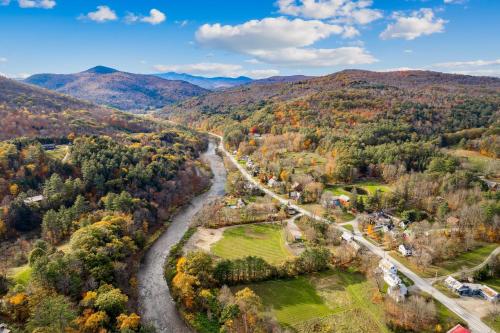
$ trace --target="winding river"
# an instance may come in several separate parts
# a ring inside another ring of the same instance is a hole
[[[214,176],[211,188],[206,192],[192,199],[191,203],[178,213],[173,219],[171,224],[168,229],[153,245],[146,254],[140,268],[138,275],[139,305],[139,311],[143,321],[154,325],[158,333],[179,333],[190,332],[177,311],[175,303],[171,297],[169,291],[168,286],[163,276],[163,268],[166,257],[171,247],[179,241],[187,230],[192,219],[197,212],[202,208],[204,204],[216,198],[224,195],[224,188],[226,180],[226,172],[222,160],[215,152],[216,142],[211,140],[207,151],[201,156],[210,166],[213,172]]]

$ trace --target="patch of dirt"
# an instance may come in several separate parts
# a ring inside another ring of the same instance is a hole
[[[472,313],[481,318],[487,316],[498,307],[498,305],[480,298],[472,297],[462,297],[459,299],[455,299],[456,302],[463,307]]]
[[[208,229],[210,228],[199,227],[193,235],[186,244],[183,250],[185,254],[186,253],[197,250],[201,250],[206,252],[210,252],[211,246],[217,242],[222,238],[224,230],[228,228]]]

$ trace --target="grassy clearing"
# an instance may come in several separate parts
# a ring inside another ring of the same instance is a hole
[[[423,267],[416,264],[408,258],[401,256],[397,251],[391,251],[391,255],[395,257],[399,261],[408,267],[420,276],[426,278],[438,276],[444,276],[459,271],[463,268],[471,268],[476,266],[483,262],[487,257],[499,244],[484,243],[471,251],[463,253],[452,259],[431,265],[424,269]]]
[[[383,322],[383,311],[381,307],[371,301],[373,293],[376,289],[362,274],[352,271],[342,271],[336,270],[312,275],[308,277],[301,277],[291,280],[285,280],[271,281],[255,284],[249,286],[261,297],[265,305],[270,308],[278,321],[285,327],[289,327],[298,332],[326,332],[335,326],[335,332],[366,332],[371,333],[390,332]]]
[[[359,182],[355,184],[354,185],[358,186],[364,189],[369,193],[372,195],[378,190],[383,193],[391,191],[390,187],[379,182],[373,181],[362,181],[364,182]]]
[[[25,286],[28,284],[31,278],[32,270],[31,266],[30,268],[27,264],[22,266],[10,269],[8,276],[13,280],[15,284],[19,284]]]
[[[69,148],[69,146],[65,145],[60,145],[62,146],[58,146],[53,150],[47,151],[47,154],[53,158],[53,159],[62,160],[66,154]]]
[[[353,233],[354,233],[354,227],[350,224],[346,224],[348,225],[343,225],[343,227]]]
[[[444,151],[449,154],[466,160],[466,167],[481,173],[486,173],[493,170],[500,170],[500,161],[494,158],[489,157],[482,155],[478,152],[469,150],[459,149],[445,149]],[[497,180],[500,176],[500,173],[498,171],[493,175]]]
[[[500,245],[492,243],[488,244],[483,244],[471,251],[463,253],[457,257],[451,260],[442,262],[437,265],[441,267],[445,270],[449,272],[454,272],[460,270],[463,266],[468,268],[476,266],[483,262],[488,256],[493,251]]]
[[[257,256],[262,258],[270,263],[276,264],[284,261],[292,256],[285,244],[285,235],[283,229],[279,226],[268,224],[255,224],[253,225],[247,225],[230,228],[224,231],[223,238],[212,246],[211,250],[216,255],[222,258],[233,259],[242,258],[248,256]]]

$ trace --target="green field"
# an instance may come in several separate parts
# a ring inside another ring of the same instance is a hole
[[[401,256],[397,251],[392,251],[391,254],[399,261],[416,273],[422,277],[428,278],[429,277],[435,277],[437,271],[437,276],[444,276],[459,271],[463,268],[471,268],[478,265],[484,261],[493,250],[500,245],[493,243],[485,243],[471,251],[463,253],[456,257],[455,258],[432,265],[425,269],[417,265],[408,258]]]
[[[48,155],[55,159],[62,160],[66,154],[69,148],[69,146],[65,145],[60,145],[62,146],[57,146],[56,149],[48,151],[47,152]]]
[[[281,325],[291,328],[299,332],[331,332],[331,327],[335,327],[335,332],[364,332],[369,333],[390,332],[384,323],[382,308],[371,302],[373,293],[377,288],[365,279],[363,275],[357,272],[336,270],[305,277],[300,277],[290,280],[281,280],[271,281],[255,284],[249,286],[261,297],[265,306],[270,308],[273,314]]]
[[[32,271],[31,266],[30,268],[27,264],[22,266],[10,269],[8,276],[13,280],[15,284],[19,284],[25,286],[26,286],[31,278]]]
[[[390,191],[390,187],[388,185],[384,185],[378,182],[374,181],[362,181],[364,182],[360,182],[353,184],[360,187],[364,189],[369,193],[373,195],[378,190],[383,193],[385,192],[389,192]]]
[[[273,264],[281,263],[292,256],[285,244],[285,235],[283,230],[280,226],[268,224],[256,224],[252,225],[247,225],[229,228],[224,231],[223,238],[212,246],[211,251],[216,255],[222,258],[229,259],[233,259],[242,258],[248,256],[258,256]]]
[[[469,150],[461,149],[444,149],[445,152],[452,155],[466,160],[466,167],[483,174],[487,173],[487,171],[497,170],[495,174],[492,174],[493,177],[498,179],[500,176],[500,161],[497,159],[489,157],[482,155],[478,152]]]

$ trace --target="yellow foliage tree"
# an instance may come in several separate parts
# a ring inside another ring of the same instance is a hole
[[[124,314],[120,314],[117,318],[117,327],[121,330],[129,329],[131,330],[135,330],[139,328],[141,318],[137,314],[133,313],[129,315]]]

